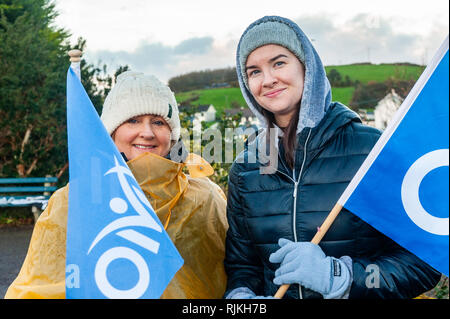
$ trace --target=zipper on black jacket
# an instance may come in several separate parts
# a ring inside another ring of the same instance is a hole
[[[296,208],[297,192],[297,188],[300,181],[301,175],[302,177],[303,170],[306,160],[306,149],[310,136],[311,132],[311,128],[304,144],[304,154],[302,163],[299,174],[298,179],[296,179],[295,172],[295,164],[294,167],[293,172],[294,188],[293,197],[294,197],[293,218],[293,225],[294,241],[297,242],[296,223]]]
[[[312,129],[310,129],[304,145],[304,154],[302,163],[299,174],[298,179],[296,179],[295,172],[295,156],[294,159],[293,175],[292,177],[277,169],[277,173],[278,172],[285,176],[289,179],[294,183],[294,188],[293,195],[294,199],[293,214],[292,221],[293,225],[293,229],[294,241],[297,242],[296,225],[296,208],[297,190],[306,160],[306,149],[311,133]],[[301,290],[301,286],[299,283],[299,299],[303,299],[302,293]],[[278,151],[278,155],[280,156],[280,161],[284,166],[284,163]]]
[[[296,179],[295,172],[295,159],[294,162],[293,172],[294,186],[294,190],[293,194],[294,200],[293,215],[293,219],[292,224],[293,222],[293,226],[294,241],[297,242],[296,221],[296,214],[297,190],[300,179],[302,175],[304,166],[306,161],[306,149],[311,133],[311,129],[310,129],[304,145],[304,154],[302,163],[299,174],[298,179]],[[299,283],[299,299],[303,299],[301,288],[301,286]]]

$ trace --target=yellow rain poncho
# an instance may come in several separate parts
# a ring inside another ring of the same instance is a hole
[[[184,264],[168,285],[161,298],[180,298],[193,299],[222,298],[226,285],[226,277],[223,264],[226,232],[228,227],[226,219],[226,197],[220,188],[206,177],[212,173],[212,167],[201,158],[200,161],[191,154],[188,158],[187,164],[177,163],[150,153],[145,153],[127,163],[173,242],[184,260]],[[46,209],[41,215],[34,228],[27,255],[18,276],[8,289],[5,298],[65,298],[65,275],[66,233],[68,202],[68,185],[53,194]],[[189,168],[190,176],[185,175],[182,170],[185,165]]]

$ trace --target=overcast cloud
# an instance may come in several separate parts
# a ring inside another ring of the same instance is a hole
[[[445,38],[448,26],[436,24],[427,34],[397,32],[390,19],[368,14],[358,14],[351,18],[339,23],[335,21],[331,15],[316,14],[300,16],[295,20],[310,38],[320,55],[325,65],[336,65],[362,62],[383,63],[406,62],[421,64],[426,64],[435,50]],[[129,65],[131,69],[154,74],[165,82],[171,77],[193,71],[229,67],[235,65],[235,52],[238,41],[237,37],[224,41],[208,36],[206,37],[195,37],[184,40],[173,46],[157,42],[143,41],[136,49],[129,51],[116,51],[110,50],[88,51],[85,56],[92,64],[100,61],[107,64],[112,71],[119,65]]]
[[[339,25],[333,22],[332,18],[325,16],[311,16],[301,17],[295,20],[301,26],[305,33],[309,35],[321,57],[326,65],[344,64],[362,62],[382,63],[403,62],[419,63],[420,64],[426,63],[426,56],[427,47],[432,46],[437,47],[444,38],[443,32],[434,39],[432,34],[425,38],[419,34],[396,32],[390,20],[385,18],[372,16],[368,14],[359,14]]]
[[[159,79],[165,81],[174,76],[200,70],[221,68],[233,66],[234,52],[237,42],[232,41],[221,45],[211,37],[204,37],[202,38],[193,38],[185,40],[174,46],[166,45],[162,43],[141,43],[138,48],[132,51],[108,51],[110,50],[90,51],[86,52],[85,57],[91,63],[103,63],[107,64],[111,71],[121,65],[129,65],[131,69],[141,71],[145,73],[155,74]]]

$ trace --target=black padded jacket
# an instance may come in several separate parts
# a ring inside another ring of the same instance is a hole
[[[298,143],[295,155],[295,171],[288,169],[283,156],[283,146],[279,143],[278,170],[273,174],[260,174],[261,162],[248,163],[256,149],[247,142],[244,150],[233,164],[229,174],[229,187],[227,213],[229,225],[226,242],[225,266],[228,277],[227,293],[238,287],[248,287],[258,295],[274,295],[278,288],[273,282],[274,272],[280,265],[269,263],[269,255],[277,250],[279,238],[301,241],[310,241],[382,133],[371,127],[363,125],[355,113],[340,103],[333,103],[317,127],[304,129],[297,135]],[[353,278],[349,298],[413,298],[434,287],[440,279],[440,273],[344,208],[321,241],[320,246],[326,255],[335,257],[350,256],[353,263]],[[291,285],[284,298],[300,298],[299,285]],[[320,294],[302,287],[301,296],[305,298],[322,298]]]

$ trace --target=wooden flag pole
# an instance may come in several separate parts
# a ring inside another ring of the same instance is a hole
[[[82,51],[77,49],[73,49],[68,52],[68,54],[70,57],[71,67],[72,69],[80,80],[81,80],[81,75],[80,64],[82,53]]]
[[[336,204],[331,211],[320,227],[318,228],[317,232],[311,241],[311,243],[315,244],[319,244],[322,239],[340,212],[343,207],[343,206],[338,203],[336,203]],[[273,297],[281,299],[284,295],[288,289],[290,285],[286,284],[281,286]]]

